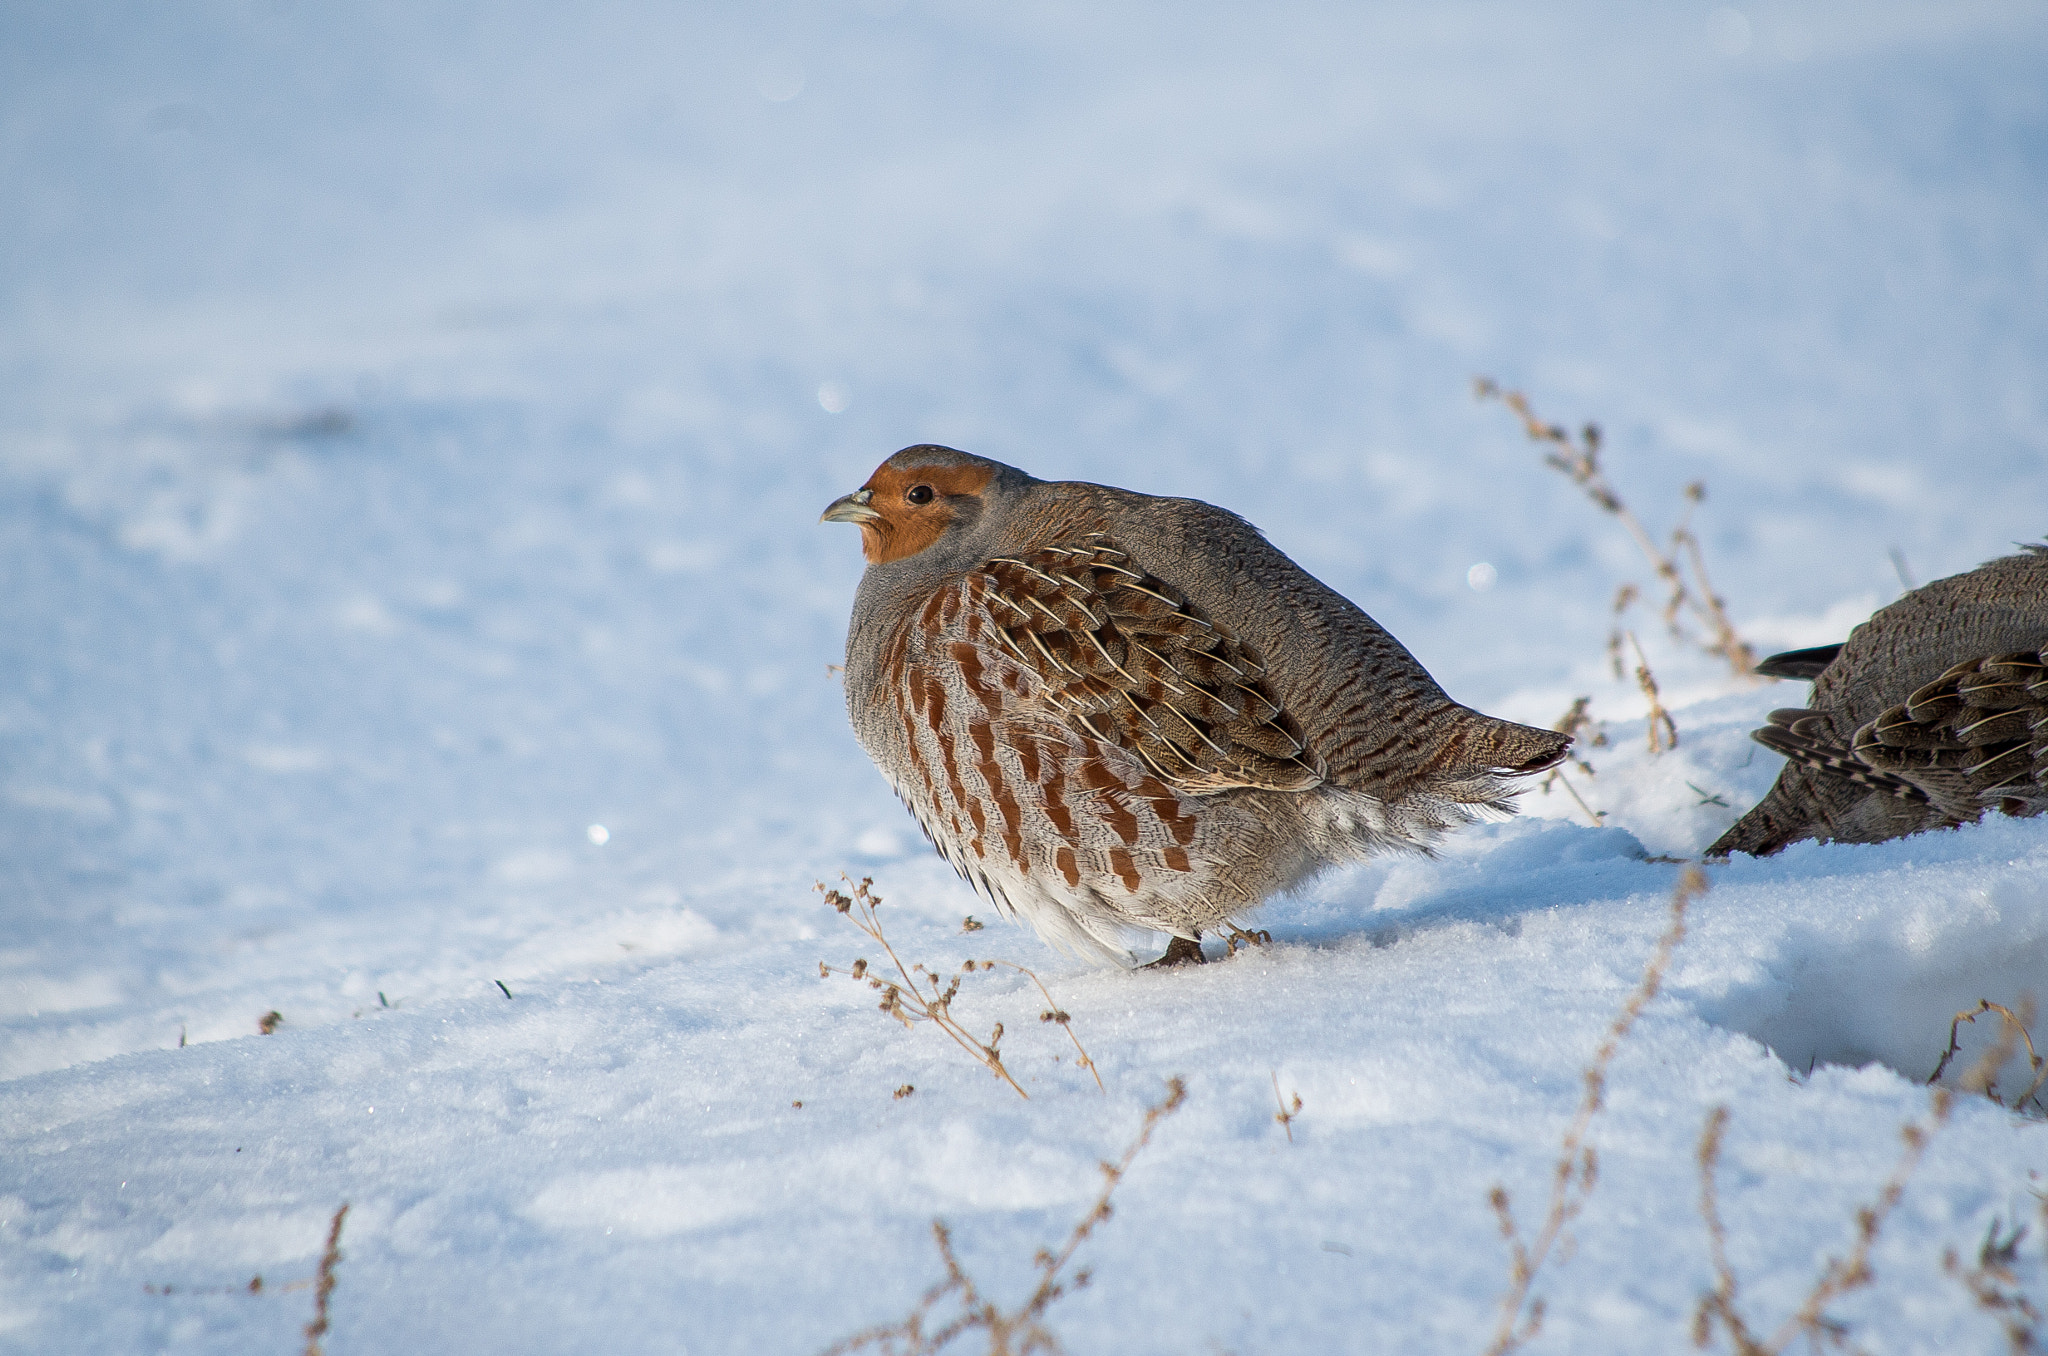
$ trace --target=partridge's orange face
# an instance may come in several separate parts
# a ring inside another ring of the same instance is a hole
[[[885,564],[913,556],[936,542],[959,513],[961,500],[978,497],[995,475],[991,468],[975,465],[896,465],[896,457],[878,468],[861,489],[832,503],[821,516],[821,521],[854,522],[861,528],[864,557],[871,564]]]

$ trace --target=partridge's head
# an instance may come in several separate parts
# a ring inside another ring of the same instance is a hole
[[[1035,480],[1012,467],[942,446],[926,444],[904,448],[882,463],[860,489],[833,502],[821,515],[821,522],[852,522],[860,526],[864,556],[870,565],[888,564],[915,556],[943,542],[955,541],[975,532],[988,516]]]

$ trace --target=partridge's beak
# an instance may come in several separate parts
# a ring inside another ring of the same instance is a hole
[[[821,515],[820,522],[849,522],[863,525],[880,520],[882,515],[870,506],[873,491],[863,488],[834,501]]]

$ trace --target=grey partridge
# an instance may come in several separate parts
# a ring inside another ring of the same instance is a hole
[[[1088,483],[1040,481],[1010,466],[944,447],[923,444],[899,451],[821,518],[859,524],[867,566],[854,601],[844,679],[855,734],[943,856],[1003,914],[1023,917],[1044,940],[1082,956],[1130,965],[1135,931],[1169,933],[1168,961],[1200,960],[1199,936],[1325,868],[1385,848],[1424,848],[1481,809],[1508,811],[1511,778],[1552,767],[1571,744],[1568,736],[1488,717],[1451,701],[1403,646],[1354,605],[1301,569],[1238,515],[1196,500],[1156,497]]]
[[[2048,547],[2037,544],[1971,571],[1927,584],[1877,612],[1840,644],[1776,655],[1759,666],[1758,673],[1815,682],[1807,708],[1774,711],[1753,739],[1789,759],[1769,794],[1708,849],[1708,856],[1769,855],[1804,839],[1866,844],[1977,820],[1989,810],[2029,817],[2048,808]]]

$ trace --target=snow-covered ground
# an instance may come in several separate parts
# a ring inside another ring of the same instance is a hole
[[[2048,533],[2048,17],[2033,4],[992,6],[910,0],[739,7],[221,4],[12,6],[0,13],[0,1205],[0,1351],[297,1351],[331,1212],[349,1201],[328,1351],[805,1352],[906,1314],[940,1274],[934,1215],[993,1298],[1017,1303],[1172,1075],[1188,1085],[1077,1260],[1095,1279],[1046,1316],[1072,1352],[1479,1351],[1509,1273],[1488,1190],[1537,1221],[1585,1065],[1661,934],[1678,867],[1768,787],[1777,765],[1745,732],[1802,686],[1738,684],[1634,611],[1683,740],[1647,753],[1639,698],[1604,659],[1614,589],[1649,577],[1629,544],[1470,383],[1492,374],[1562,421],[1600,420],[1614,481],[1658,531],[1705,480],[1695,524],[1738,624],[1764,650],[1830,641],[1901,590]],[[1391,628],[1461,700],[1546,724],[1584,693],[1610,736],[1580,787],[1606,828],[1554,791],[1422,858],[1341,872],[1264,911],[1274,944],[1194,972],[1090,972],[988,914],[927,850],[847,732],[834,674],[859,552],[815,515],[898,445],[947,441],[1027,468],[1225,503]],[[1743,1306],[1766,1329],[1793,1308],[1893,1168],[1956,1009],[2048,993],[2048,827],[2008,820],[1877,847],[1816,847],[1716,868],[1670,974],[1612,1067],[1595,1190],[1537,1286],[1549,1313],[1532,1351],[1680,1349],[1711,1271],[1694,1154],[1709,1109],[1732,1109],[1719,1186]],[[2042,1297],[2048,1127],[1974,1098],[1940,1130],[1873,1252],[1874,1283],[1834,1308],[1871,1352],[2002,1351],[2005,1337],[1941,1263],[2000,1220],[2032,1220],[2020,1272]],[[934,1031],[895,1028],[831,964],[876,953],[811,887],[872,874],[898,951],[941,967],[992,954],[1036,967],[1099,1065],[1099,1093],[1023,978],[976,973],[958,1011],[975,1028],[1002,1020],[1024,1102]]]

